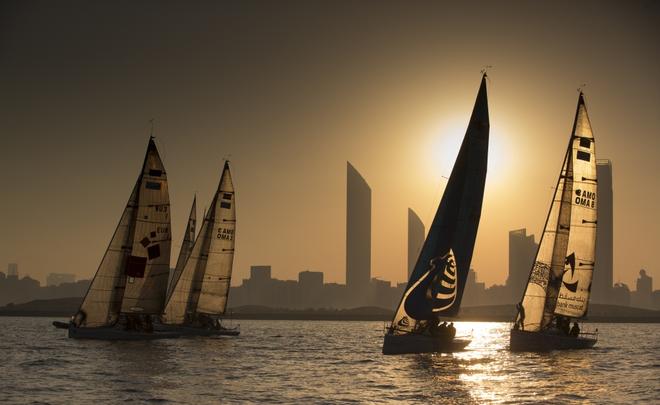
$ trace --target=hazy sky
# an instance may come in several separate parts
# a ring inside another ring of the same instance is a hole
[[[491,145],[484,206],[473,261],[478,279],[489,284],[505,282],[508,262],[508,230],[526,227],[538,237],[544,222],[572,126],[578,87],[584,82],[588,110],[594,128],[598,157],[613,160],[615,219],[614,280],[632,284],[642,266],[660,283],[659,157],[660,147],[660,2],[649,1],[325,2],[65,2],[2,1],[0,8],[0,271],[15,260],[21,272],[43,280],[48,272],[72,272],[83,278],[94,275],[138,174],[148,140],[151,117],[156,119],[155,137],[169,176],[173,217],[173,264],[176,259],[193,194],[197,192],[199,210],[208,205],[221,173],[223,156],[232,155],[238,217],[234,285],[248,276],[250,264],[271,264],[276,278],[293,279],[304,269],[323,270],[327,281],[345,282],[346,160],[352,163],[372,187],[372,276],[399,282],[406,278],[407,208],[412,207],[429,227],[465,130],[484,65],[491,65],[489,89]]]

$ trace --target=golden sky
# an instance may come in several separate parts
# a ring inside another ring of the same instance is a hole
[[[223,157],[231,155],[238,216],[234,285],[248,275],[250,265],[271,264],[275,278],[295,279],[299,270],[323,270],[327,282],[345,282],[345,166],[348,159],[372,187],[372,276],[400,282],[406,277],[407,207],[411,207],[429,227],[468,121],[483,67],[490,64],[489,101],[491,124],[490,160],[482,216],[472,266],[486,284],[503,283],[508,271],[508,230],[526,227],[529,233],[540,235],[571,130],[579,86],[584,82],[588,110],[595,133],[597,157],[613,161],[615,221],[614,280],[633,284],[640,267],[660,278],[658,188],[660,139],[660,88],[658,80],[660,9],[653,1],[509,2],[376,2],[311,4],[307,2],[183,3],[3,3],[0,20],[0,182],[2,187],[0,263],[18,262],[20,271],[42,280],[51,272],[73,272],[82,278],[93,276],[139,172],[149,133],[149,119],[156,118],[156,140],[170,180],[174,238],[174,264],[194,192],[200,209],[208,205],[219,180]]]

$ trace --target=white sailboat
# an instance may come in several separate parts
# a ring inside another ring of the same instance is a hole
[[[192,251],[194,243],[196,231],[196,195],[193,201],[185,231],[184,236],[179,254],[175,268],[170,274],[170,277],[168,283],[167,297],[169,297],[174,287],[175,281],[179,279],[181,273]]]
[[[455,338],[447,329],[438,327],[439,317],[454,317],[458,313],[468,273],[480,218],[487,166],[489,126],[486,77],[484,73],[468,127],[441,201],[432,224],[393,320],[384,337],[383,354],[392,354],[459,351],[469,344],[471,340]]]
[[[226,310],[231,278],[234,252],[236,219],[234,189],[228,162],[225,163],[219,185],[209,209],[205,216],[200,232],[194,242],[190,255],[177,279],[173,280],[174,284],[172,291],[168,298],[162,315],[160,329],[171,330],[188,335],[239,335],[238,328],[226,328],[221,325],[220,318]]]
[[[569,322],[584,316],[587,311],[595,259],[595,248],[597,217],[596,191],[597,187],[595,145],[593,133],[582,92],[580,92],[572,131],[562,167],[537,253],[522,300],[518,307],[518,312],[510,338],[510,349],[516,351],[537,351],[559,349],[592,347],[597,342],[597,334],[579,333],[579,329],[569,330]]]
[[[115,232],[79,309],[68,326],[69,338],[105,339],[152,339],[178,336],[171,333],[154,333],[151,325],[152,317],[162,311],[167,285],[171,244],[170,209],[167,176],[152,136],[148,146],[142,168]]]

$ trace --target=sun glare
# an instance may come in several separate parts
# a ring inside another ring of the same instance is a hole
[[[428,156],[431,174],[439,171],[441,176],[448,178],[450,174],[459,151],[464,136],[467,128],[467,122],[462,119],[447,119],[433,130],[429,139],[429,152]],[[498,122],[496,126],[491,122],[489,141],[488,168],[487,181],[492,184],[498,183],[505,177],[508,170],[508,158],[511,154],[509,149],[506,144],[506,135],[507,131]]]

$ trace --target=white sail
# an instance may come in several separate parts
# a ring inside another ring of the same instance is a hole
[[[573,184],[570,232],[565,264],[566,265],[554,313],[576,318],[583,316],[587,310],[595,261],[595,251],[597,216],[597,203],[596,199],[597,183],[595,145],[592,129],[584,102],[579,103],[572,141],[573,173]]]
[[[169,297],[174,286],[175,281],[179,279],[181,273],[192,251],[196,230],[196,196],[193,201],[185,231],[183,240],[176,265],[170,276],[168,283],[168,292],[167,296]]]
[[[126,258],[131,253],[134,218],[137,210],[137,203],[139,180],[135,185],[113,236],[96,273],[84,298],[80,308],[74,319],[76,326],[97,327],[112,324],[117,321],[121,304],[126,277],[124,273]]]
[[[519,311],[517,319],[525,331],[537,331],[549,326],[555,314],[577,317],[584,315],[588,299],[594,260],[596,216],[595,195],[596,188],[595,145],[582,94],[580,94],[574,127],[539,246],[522,302],[523,311]]]
[[[184,267],[179,279],[175,281],[175,285],[166,305],[162,318],[163,322],[170,324],[181,324],[191,320],[194,314],[200,312],[208,314],[222,314],[226,308],[226,303],[233,261],[233,256],[235,221],[235,208],[234,191],[228,164],[225,164],[219,186],[210,208],[206,214],[199,235],[195,240],[191,254]]]
[[[206,269],[202,283],[196,310],[200,313],[216,315],[223,315],[226,309],[233,264],[235,237],[236,216],[235,209],[235,195],[231,175],[228,164],[225,164],[218,191],[216,195],[216,203],[210,216],[214,224],[209,247]]]
[[[138,191],[138,205],[135,220],[132,250],[131,255],[127,259],[126,270],[127,280],[122,303],[121,312],[127,313],[150,314],[158,314],[162,311],[165,299],[169,270],[171,238],[170,209],[167,176],[154,142],[150,140],[141,175]]]

